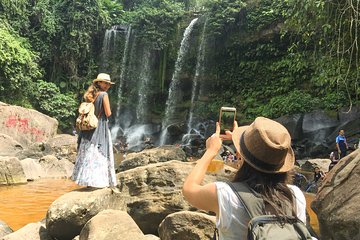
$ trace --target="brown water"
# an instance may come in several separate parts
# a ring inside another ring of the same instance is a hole
[[[4,186],[0,186],[0,219],[10,226],[15,231],[29,223],[37,222],[45,218],[48,207],[50,206],[52,202],[62,195],[72,190],[80,187],[70,180],[66,179],[42,179],[22,185]]]
[[[310,224],[314,230],[316,234],[318,234],[320,237],[320,233],[318,219],[316,214],[311,208],[311,202],[314,200],[315,196],[314,194],[305,193],[305,195],[307,206],[307,211],[310,216]]]

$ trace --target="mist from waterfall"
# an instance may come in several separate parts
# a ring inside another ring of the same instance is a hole
[[[181,101],[180,97],[181,92],[179,88],[180,86],[180,80],[179,76],[182,70],[184,62],[184,58],[187,53],[189,49],[189,44],[190,36],[194,26],[198,19],[198,18],[193,19],[185,30],[183,36],[177,56],[177,59],[175,64],[175,68],[170,85],[168,97],[166,103],[166,107],[165,116],[162,122],[162,131],[160,139],[160,145],[166,144],[167,128],[170,120],[173,116],[175,112],[175,108],[177,104]]]

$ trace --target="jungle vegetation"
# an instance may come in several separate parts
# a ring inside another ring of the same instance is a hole
[[[275,118],[287,114],[308,112],[317,109],[336,110],[346,106],[348,110],[359,101],[359,1],[341,0],[77,0],[39,0],[35,1],[23,0],[0,0],[0,101],[36,109],[58,119],[62,130],[68,129],[74,121],[77,107],[85,88],[98,72],[102,43],[105,30],[114,25],[129,24],[136,30],[139,38],[149,43],[166,58],[161,59],[169,64],[158,64],[163,68],[176,60],[179,37],[193,15],[207,16],[206,36],[212,47],[207,49],[209,57],[206,78],[209,83],[207,100],[200,104],[197,111],[208,117],[217,112],[221,105],[231,105],[237,107],[244,121],[250,120],[259,115]],[[158,92],[166,92],[170,79],[159,74]]]

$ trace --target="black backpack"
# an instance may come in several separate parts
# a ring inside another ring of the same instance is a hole
[[[312,240],[312,236],[304,223],[296,217],[291,216],[289,211],[288,216],[282,216],[288,221],[280,221],[279,218],[274,215],[265,215],[265,205],[263,200],[258,193],[254,192],[246,183],[236,182],[238,183],[228,183],[237,196],[247,212],[250,218],[247,237],[248,240],[296,240]],[[218,239],[217,228],[214,234],[214,240]]]

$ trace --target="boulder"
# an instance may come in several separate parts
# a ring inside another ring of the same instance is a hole
[[[119,167],[119,171],[123,171],[141,166],[144,166],[153,163],[164,162],[172,160],[186,161],[186,155],[182,148],[170,145],[165,145],[157,148],[142,150],[144,151],[137,153],[131,153],[127,155],[126,159],[121,162]]]
[[[24,172],[21,165],[20,160],[15,157],[0,157],[0,185],[7,185],[12,184],[27,183],[27,180]]]
[[[51,155],[54,154],[54,153],[50,146],[47,144],[43,142],[34,142],[22,150],[16,153],[16,157],[21,160],[28,158],[30,158],[37,159],[47,155]]]
[[[88,221],[85,225],[81,231],[79,240],[134,240],[144,240],[146,239],[144,235],[140,229],[133,220],[126,212],[117,210],[104,210],[99,213]]]
[[[316,111],[312,111],[314,112],[304,114],[302,126],[303,131],[306,136],[314,142],[318,141],[322,141],[339,125],[339,121],[337,119],[336,113],[332,114],[329,113],[322,110],[318,110]]]
[[[360,178],[360,149],[343,158],[337,163],[327,175],[314,200],[311,206],[312,208],[318,216],[320,231],[322,239],[337,240],[337,239],[346,240],[360,239],[360,215],[358,214],[360,211],[360,190],[359,186]]]
[[[303,114],[293,114],[295,115],[291,115],[283,116],[279,118],[275,119],[275,121],[276,121],[283,125],[288,131],[291,136],[292,140],[297,140],[302,139],[302,132],[303,134],[302,128]]]
[[[182,194],[182,187],[185,179],[196,163],[181,162],[173,160],[168,162],[153,164],[128,170],[117,174],[119,184],[119,188],[122,197],[127,197],[127,211],[135,221],[142,231],[146,234],[157,234],[158,227],[162,220],[169,214],[183,210],[197,210],[185,201]],[[225,169],[218,174],[207,174],[204,180],[204,184],[216,181],[228,181],[233,178],[236,170],[225,165]]]
[[[13,230],[4,222],[0,220],[0,237],[3,237],[13,232]]]
[[[80,234],[82,228],[90,219],[103,210],[109,209],[126,210],[125,197],[115,193],[109,188],[100,189],[86,188],[82,188],[63,195],[52,203],[48,209],[46,219],[46,227],[49,233],[53,238],[62,239],[71,239]]]
[[[29,158],[21,160],[21,164],[26,176],[27,180],[32,180],[42,178],[70,178],[73,172],[74,164],[69,161],[65,159],[58,160],[55,156],[49,155],[43,157],[39,159],[33,159]]]
[[[59,134],[52,138],[47,141],[47,143],[51,148],[58,159],[66,158],[67,159],[73,163],[75,163],[76,158],[77,154],[77,136],[75,136],[67,134]]]
[[[23,146],[18,142],[13,139],[13,138],[9,136],[4,134],[0,134],[0,156],[15,156],[17,152],[23,150]]]
[[[214,233],[216,217],[212,216],[202,213],[186,211],[182,211],[176,213],[170,214],[163,220],[159,226],[159,235],[162,240],[177,240],[190,239],[194,240],[211,239]]]
[[[56,134],[58,126],[58,122],[57,120],[39,112],[35,110],[23,108],[24,107],[15,106],[0,102],[0,133],[10,136],[16,141],[25,147],[34,142],[45,142]]]
[[[160,240],[160,238],[156,236],[151,234],[144,235],[145,238],[143,239],[148,240]]]
[[[319,167],[321,171],[325,172],[324,173],[328,172],[331,161],[330,159],[308,159],[310,160],[306,160],[304,164],[301,165],[301,169],[304,171],[309,172],[314,172],[314,168],[317,167]]]
[[[37,222],[39,223],[32,223],[28,224],[22,228],[12,233],[5,236],[6,237],[1,238],[1,240],[52,240],[45,227],[43,223]]]

